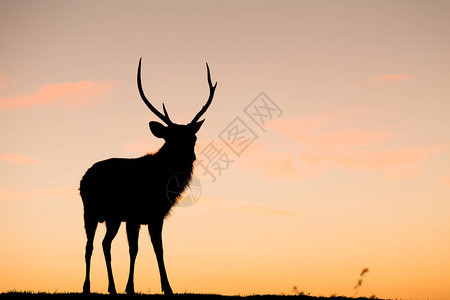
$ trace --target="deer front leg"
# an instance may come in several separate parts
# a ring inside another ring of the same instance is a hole
[[[106,221],[106,226],[107,228],[105,236],[102,242],[103,250],[105,258],[107,268],[108,276],[108,292],[112,295],[117,295],[112,271],[111,260],[111,252],[110,254],[111,245],[112,241],[116,235],[120,226],[120,221]]]
[[[149,231],[151,239],[157,260],[160,274],[161,282],[161,288],[165,295],[173,295],[173,293],[168,280],[163,258],[162,234],[162,230],[163,220],[159,223],[155,224],[149,224]]]
[[[93,250],[93,244],[95,233],[97,226],[97,221],[95,220],[93,221],[86,217],[86,214],[85,217],[85,228],[87,237],[87,241],[85,251],[85,259],[86,267],[85,280],[83,286],[83,293],[88,294],[90,293],[90,272],[91,258]]]
[[[138,240],[139,234],[140,224],[131,222],[127,222],[126,226],[126,230],[128,239],[129,246],[130,262],[130,266],[128,282],[125,290],[128,295],[135,295],[134,284],[134,272],[135,262],[138,251]]]

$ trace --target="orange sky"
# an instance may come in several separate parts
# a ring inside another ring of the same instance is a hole
[[[76,189],[83,174],[94,162],[111,157],[135,157],[157,150],[162,143],[148,131],[148,122],[157,118],[142,104],[136,88],[137,61],[142,57],[143,85],[148,97],[158,109],[164,102],[174,122],[189,122],[208,98],[205,62],[209,63],[213,80],[218,82],[217,92],[198,137],[197,156],[212,142],[233,160],[228,169],[217,175],[215,181],[198,167],[195,174],[202,184],[202,197],[195,205],[176,208],[165,224],[164,235],[166,267],[174,292],[221,293],[226,294],[291,293],[293,286],[312,295],[352,295],[362,268],[370,269],[356,295],[392,298],[449,299],[450,231],[450,118],[450,3],[441,1],[229,1],[118,2],[4,1],[0,2],[0,124],[2,140],[0,146],[0,290],[81,291],[84,275],[84,235],[81,200]],[[136,268],[136,290],[159,294],[159,274],[146,227],[142,229]],[[229,124],[238,117],[255,133],[257,139],[237,157],[220,138]],[[263,91],[282,110],[261,128],[245,114],[245,108]],[[112,256],[117,289],[123,292],[128,274],[128,249],[123,227],[113,243]],[[92,264],[92,291],[107,292],[107,279],[101,244],[104,226],[98,227]]]

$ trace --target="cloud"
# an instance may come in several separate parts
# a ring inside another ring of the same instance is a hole
[[[29,156],[19,154],[15,153],[1,153],[0,156],[0,160],[11,164],[28,165],[34,165],[42,163],[38,160]]]
[[[330,152],[321,154],[316,152],[306,152],[300,155],[301,159],[308,162],[327,161],[344,167],[347,169],[360,170],[364,169],[371,170],[385,170],[391,168],[420,163],[424,162],[429,159],[432,155],[446,151],[447,147],[439,145],[414,148],[377,150],[368,149],[360,150],[351,150],[336,152]]]
[[[371,108],[364,108],[320,114],[299,119],[282,119],[273,121],[267,124],[266,128],[292,140],[298,143],[319,149],[326,150],[355,146],[366,146],[378,144],[393,138],[395,135],[391,130],[366,130],[358,129],[344,130],[330,129],[341,123],[347,122],[352,119],[356,120],[363,118],[367,115],[372,115],[380,111],[384,111],[388,107],[375,107]]]
[[[356,150],[348,149],[344,151],[326,152],[322,153],[310,151],[300,154],[300,161],[312,164],[320,164],[325,165],[325,170],[332,168],[334,166],[339,166],[347,170],[354,171],[359,171],[363,170],[372,171],[379,171],[383,172],[384,177],[391,180],[405,180],[419,178],[421,172],[420,165],[429,160],[433,155],[445,152],[449,148],[445,145],[433,145],[413,148],[393,149],[384,149],[380,150],[374,149],[370,149]]]
[[[277,148],[282,149],[288,149],[294,157],[290,156],[287,152],[283,154],[285,159],[290,158],[289,164],[284,164],[285,173],[278,172],[278,174],[295,179],[303,179],[318,175],[337,167],[353,172],[358,171],[366,171],[379,172],[384,178],[394,181],[415,179],[421,177],[422,165],[437,154],[445,152],[449,149],[449,144],[441,144],[405,147],[391,147],[387,142],[394,140],[399,135],[390,129],[383,123],[383,130],[363,129],[358,126],[358,119],[363,120],[362,124],[370,124],[367,119],[376,117],[375,112],[387,109],[379,106],[378,108],[355,109],[351,110],[320,114],[297,119],[281,119],[269,123],[266,128],[282,137],[287,138],[284,145]],[[255,155],[249,160],[255,160],[251,167],[271,173],[273,166],[283,167],[283,155],[268,149],[258,149],[261,155]],[[264,161],[273,162],[275,166],[265,165]],[[337,129],[343,126],[354,129]]]
[[[399,81],[403,81],[415,78],[418,76],[411,74],[392,73],[394,74],[386,74],[378,75],[374,75],[374,79],[377,81]]]
[[[332,149],[355,146],[364,146],[377,144],[388,139],[392,138],[394,134],[392,132],[382,131],[374,131],[352,130],[347,131],[333,131],[318,133],[311,135],[300,136],[297,138],[297,142],[310,144],[310,145],[320,149]]]
[[[22,96],[10,98],[0,98],[0,110],[25,109],[37,106],[49,104],[55,104],[61,107],[68,108],[73,108],[87,105],[101,96],[109,92],[112,88],[114,84],[109,82],[103,83],[95,83],[91,81],[80,81],[82,82],[70,83],[64,83],[44,86],[34,93]]]
[[[420,166],[414,165],[409,165],[411,166],[406,166],[399,168],[394,168],[390,170],[386,170],[384,174],[382,175],[387,179],[393,181],[398,181],[411,180],[416,179],[420,177],[422,172]]]

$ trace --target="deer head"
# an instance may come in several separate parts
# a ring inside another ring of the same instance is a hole
[[[207,76],[210,93],[209,97],[206,103],[193,119],[191,122],[185,125],[176,124],[172,122],[166,109],[163,103],[163,114],[156,109],[149,101],[146,97],[142,88],[141,79],[141,58],[139,62],[137,77],[137,82],[140,95],[143,101],[152,112],[163,122],[168,126],[165,126],[159,122],[151,121],[149,124],[151,131],[155,137],[164,139],[168,147],[178,149],[179,153],[193,154],[193,150],[196,142],[196,134],[205,120],[198,121],[202,115],[206,112],[212,101],[217,84],[212,85],[210,71],[208,64],[206,64],[207,68]]]

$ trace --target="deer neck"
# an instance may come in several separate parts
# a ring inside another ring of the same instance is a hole
[[[163,160],[167,162],[167,164],[173,167],[173,170],[182,172],[185,171],[191,171],[194,162],[196,157],[195,156],[194,149],[181,149],[165,143],[159,150],[156,155],[160,156]]]

